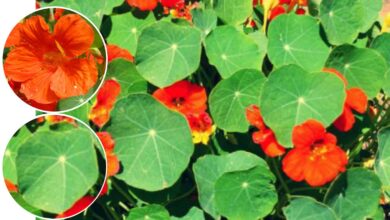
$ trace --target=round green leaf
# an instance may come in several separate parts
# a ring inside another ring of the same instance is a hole
[[[312,119],[318,120],[325,126],[329,126],[342,112],[346,95],[344,84],[340,78],[332,74],[326,73],[308,73],[301,68],[295,65],[288,65],[280,68],[271,73],[263,88],[260,108],[265,122],[274,132],[280,144],[286,147],[292,146],[291,136],[293,128],[297,125],[301,124],[307,120]]]
[[[210,9],[202,10],[198,9],[192,11],[193,21],[194,25],[202,31],[203,40],[212,30],[214,30],[217,26],[217,16],[214,10],[208,10]]]
[[[186,120],[181,114],[172,111],[167,108],[148,94],[133,94],[125,98],[118,101],[111,113],[111,124],[108,128],[116,143],[115,148],[115,152],[123,166],[123,171],[117,177],[123,180],[131,186],[149,191],[158,191],[172,186],[179,178],[182,173],[187,167],[194,149],[190,129]]]
[[[331,44],[336,45],[340,45],[346,43],[352,43],[357,37],[364,18],[362,16],[364,13],[364,9],[360,1],[354,0],[334,0],[330,1],[322,1],[320,7],[320,13],[319,17],[322,24],[326,33],[328,39]]]
[[[259,102],[263,85],[267,78],[259,70],[241,70],[229,78],[221,81],[217,85],[212,91],[209,98],[210,108],[210,112],[218,127],[230,132],[245,132],[248,130],[249,124],[246,118],[245,113],[247,107],[252,104],[259,105]]]
[[[357,0],[358,4],[362,5],[363,10],[363,14],[361,22],[362,22],[359,30],[362,33],[366,32],[373,26],[375,21],[379,19],[379,15],[381,10],[383,6],[383,0]]]
[[[40,131],[36,132],[21,145],[17,153],[16,162],[16,166],[18,178],[18,187],[25,201],[31,205],[44,211],[52,213],[61,213],[69,208],[79,199],[86,194],[97,181],[99,172],[96,153],[94,145],[95,142],[93,134],[88,130],[79,128],[74,128],[68,130],[59,132],[55,131]]]
[[[318,23],[312,16],[303,16],[292,13],[279,16],[270,24],[268,32],[269,41],[268,46],[268,54],[269,58],[274,65],[278,67],[288,64],[296,64],[308,71],[320,71],[323,67],[329,54],[330,50],[320,36],[320,28]]]
[[[16,165],[15,163],[17,152],[22,143],[31,136],[31,133],[26,126],[23,126],[22,128],[18,130],[17,134],[14,135],[9,142],[6,149],[3,159],[3,174],[4,178],[10,181],[15,184],[17,183],[17,178]]]
[[[230,26],[220,26],[215,29],[206,39],[205,45],[206,53],[210,63],[216,67],[223,79],[224,78],[228,78],[236,72],[243,69],[255,69],[260,70],[262,62],[261,63],[262,57],[259,48],[255,41],[250,37]]]
[[[324,204],[317,201],[311,197],[299,197],[294,199],[293,199],[287,207],[283,208],[283,212],[286,217],[287,220],[294,220],[309,219],[308,216],[310,216],[310,219],[323,220],[339,220],[335,213],[331,208]]]
[[[390,95],[390,33],[384,33],[375,38],[370,47],[376,50],[380,53],[382,54],[382,55],[386,60],[389,68],[386,74],[386,77],[384,81],[384,85],[383,88],[385,92],[389,97]]]
[[[171,220],[203,220],[205,219],[203,211],[196,207],[192,207],[188,213],[185,216],[181,217],[171,217]]]
[[[199,202],[203,210],[208,213],[215,218],[218,218],[220,215],[216,209],[215,199],[215,183],[219,177],[220,177],[225,173],[234,171],[247,170],[259,165],[267,166],[264,160],[257,156],[251,153],[243,151],[239,151],[232,153],[221,156],[207,155],[199,158],[193,166],[194,175],[199,195]]]
[[[136,61],[139,72],[147,81],[159,87],[166,87],[192,74],[199,67],[201,51],[201,32],[194,27],[177,25],[169,22],[161,21],[144,29],[139,38],[136,57]]]
[[[368,217],[372,216],[376,213],[381,193],[381,183],[377,175],[373,172],[367,169],[361,168],[350,168],[347,172],[342,174],[332,185],[329,189],[325,198],[325,203],[329,205],[335,212],[338,217],[343,220],[348,220],[365,219]]]
[[[169,220],[170,218],[169,213],[164,207],[160,205],[153,204],[143,207],[138,207],[131,209],[131,210],[128,217],[127,216],[127,220],[149,220],[147,219],[154,220]]]
[[[141,77],[136,68],[134,64],[129,61],[122,59],[115,59],[108,64],[106,79],[114,79],[119,83],[121,87],[121,91],[119,97],[124,97],[131,93],[145,93],[147,90],[147,83],[145,79]]]
[[[333,50],[327,62],[326,66],[331,68],[335,68],[345,76],[348,82],[348,88],[358,87],[364,90],[368,97],[371,98],[375,97],[382,87],[385,79],[385,74],[388,69],[386,62],[382,55],[378,52],[372,49],[366,48],[356,48],[352,46],[348,45],[344,45]]]
[[[251,16],[253,9],[252,1],[234,0],[218,0],[217,2],[216,0],[215,10],[217,14],[224,22],[228,24],[235,25],[241,24],[245,22],[249,16]]]
[[[222,215],[232,220],[239,220],[243,219],[248,220],[255,220],[260,219],[268,215],[272,211],[274,206],[277,202],[278,196],[274,185],[275,177],[269,169],[267,165],[263,164],[249,170],[232,172],[223,174],[217,181],[215,184],[215,198],[217,209]]]
[[[389,198],[390,196],[390,128],[384,128],[379,132],[378,136],[378,140],[379,144],[375,162],[375,171],[376,173],[379,177],[382,183],[386,193]]]
[[[112,9],[117,6],[121,5],[123,2],[123,0],[94,0],[93,4],[92,5],[90,1],[82,0],[66,0],[68,1],[60,0],[55,0],[49,3],[46,3],[43,1],[40,2],[42,7],[45,6],[60,6],[69,8],[77,11],[83,14],[87,17],[98,27],[100,27],[102,21],[103,15],[109,15],[112,13]]]
[[[107,39],[107,43],[117,45],[127,50],[133,55],[137,54],[136,53],[138,39],[144,28],[156,21],[152,13],[150,13],[143,19],[135,17],[131,12],[123,14],[111,16],[112,24],[112,28],[110,34]]]

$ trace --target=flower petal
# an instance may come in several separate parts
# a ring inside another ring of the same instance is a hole
[[[59,19],[55,25],[54,30],[54,37],[57,44],[58,49],[68,56],[72,57],[79,56],[84,53],[88,51],[92,44],[94,40],[94,31],[90,24],[89,24],[80,16],[76,14],[69,14],[59,18]]]
[[[19,44],[21,39],[20,36],[20,30],[23,26],[23,24],[22,23],[18,23],[12,30],[7,39],[6,42],[5,46],[6,48],[18,45]]]
[[[293,130],[292,139],[294,146],[298,148],[310,147],[316,141],[323,139],[324,135],[325,135],[326,131],[323,125],[319,122],[315,120],[309,120],[307,121],[301,125],[296,126]]]
[[[342,115],[338,117],[334,123],[333,123],[334,125],[339,131],[346,132],[352,129],[352,128],[355,123],[355,117],[350,107],[346,106],[345,105]]]
[[[148,11],[154,10],[157,6],[158,0],[126,0],[127,2],[130,6],[139,8],[139,9],[144,11],[146,10],[150,10]]]
[[[20,30],[20,37],[21,41],[20,43],[34,51],[47,51],[52,49],[56,46],[51,42],[53,42],[52,37],[49,31],[50,30],[48,25],[45,21],[43,17],[39,15],[35,16],[33,16],[25,20]]]
[[[32,100],[38,103],[43,104],[50,104],[58,101],[59,97],[51,90],[51,82],[52,72],[45,71],[41,71],[40,73],[35,75],[32,79],[24,82],[21,86],[20,92],[24,94],[26,96],[27,100]]]
[[[288,152],[286,156],[284,158],[282,162],[282,168],[284,172],[287,176],[293,180],[298,182],[304,180],[304,171],[306,166],[306,162],[308,158],[310,155],[310,150],[305,148],[295,148]]]
[[[358,88],[352,88],[348,90],[347,91],[347,95],[346,104],[352,108],[354,110],[361,114],[365,113],[368,107],[368,98],[364,91],[362,89]]]
[[[98,73],[97,69],[96,64],[93,59],[86,58],[82,59],[81,58],[75,59],[65,63],[60,67],[56,71],[51,78],[51,84],[50,88],[54,91],[57,96],[61,98],[68,98],[68,97],[84,95],[94,86],[96,82],[98,77]]]
[[[115,145],[115,142],[112,137],[110,133],[106,132],[98,132],[96,133],[103,146],[105,150],[105,151],[109,152],[113,150]]]
[[[125,49],[119,47],[115,45],[107,45],[108,62],[110,62],[115,59],[120,58],[122,58],[131,62],[135,61],[134,60],[134,57],[132,56],[130,52]]]
[[[77,201],[75,203],[72,207],[63,213],[56,216],[56,218],[64,218],[72,216],[79,213],[80,212],[87,208],[95,199],[96,198],[88,195],[83,197]]]
[[[120,168],[120,163],[116,155],[115,155],[111,153],[106,153],[107,163],[107,176],[110,177],[115,175],[119,172]]]

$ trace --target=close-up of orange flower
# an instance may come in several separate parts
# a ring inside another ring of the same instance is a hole
[[[358,88],[351,88],[346,90],[347,96],[342,114],[338,117],[334,123],[334,126],[340,131],[346,132],[352,129],[355,123],[355,117],[353,111],[357,112],[357,113],[361,114],[365,113],[368,107],[368,97],[362,89]],[[343,80],[345,86],[349,85],[346,79],[341,73],[334,69],[328,68],[324,68],[323,71],[331,73],[336,75]]]
[[[285,148],[279,144],[272,130],[267,127],[264,122],[261,115],[260,110],[257,106],[253,105],[249,106],[246,110],[246,117],[250,124],[258,129],[258,131],[254,132],[252,135],[253,142],[259,145],[266,155],[270,157],[275,157],[283,155],[285,152]]]
[[[4,61],[4,71],[8,81],[21,84],[18,92],[23,95],[22,99],[29,103],[37,103],[41,107],[45,105],[56,103],[60,100],[71,97],[85,95],[97,83],[99,75],[97,65],[94,58],[88,53],[94,41],[94,30],[92,26],[78,14],[69,14],[63,15],[64,11],[56,14],[56,22],[52,28],[42,15],[35,15],[27,18],[18,23],[11,33],[7,41],[6,45],[10,50]]]
[[[89,115],[89,119],[96,125],[100,127],[102,127],[109,121],[110,115],[109,115],[115,103],[117,98],[120,93],[121,89],[120,85],[117,81],[113,80],[108,80],[104,82],[104,83],[97,93],[96,100]]]
[[[287,176],[293,180],[299,182],[304,180],[311,186],[321,186],[333,180],[341,172],[345,172],[348,161],[346,153],[337,145],[337,139],[332,133],[327,133],[325,128],[320,122],[313,120],[308,120],[308,121],[294,128],[292,140],[295,147],[287,153],[282,162],[282,169]]]
[[[205,111],[207,108],[206,101],[207,103],[207,96],[205,88],[203,87],[185,80],[182,80],[168,87],[156,90],[153,94],[155,98],[171,109],[179,112],[186,115],[189,114],[199,114]]]

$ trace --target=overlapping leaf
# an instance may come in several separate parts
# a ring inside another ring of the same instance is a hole
[[[326,196],[325,201],[335,212],[338,217],[343,220],[348,220],[365,219],[374,215],[378,208],[378,203],[381,193],[381,182],[374,172],[363,168],[351,168],[345,173],[338,177],[338,179],[333,183]]]
[[[261,164],[251,169],[244,171],[229,172],[222,175],[215,184],[215,198],[217,210],[224,216],[232,220],[239,220],[243,219],[248,220],[255,220],[260,219],[268,215],[272,210],[278,199],[275,187],[273,184],[276,179],[266,164]]]
[[[112,24],[111,31],[107,39],[107,43],[116,45],[128,50],[132,55],[136,54],[138,39],[144,28],[156,21],[155,20],[153,13],[149,13],[146,17],[142,18],[135,17],[132,13],[128,13],[111,16]]]
[[[259,102],[263,85],[266,80],[264,74],[257,70],[248,70],[239,71],[229,78],[221,81],[217,85],[211,92],[209,101],[211,114],[217,126],[229,132],[245,132],[248,130],[249,124],[245,116],[245,110],[250,105],[259,105]]]
[[[386,59],[388,66],[388,71],[387,71],[385,79],[383,88],[385,92],[389,97],[390,95],[390,33],[383,33],[383,34],[374,39],[370,47],[376,50],[380,53],[381,53],[384,58]]]
[[[212,30],[214,30],[217,26],[217,17],[215,11],[208,9],[206,10],[195,10],[192,12],[194,25],[201,30],[202,30],[202,35],[204,39]]]
[[[283,212],[287,220],[298,220],[305,219],[328,220],[339,220],[335,213],[331,208],[324,204],[317,201],[311,197],[299,197],[293,199],[287,207],[283,208]]]
[[[379,177],[382,183],[386,193],[389,198],[390,196],[390,128],[383,128],[378,135],[378,139],[379,143],[378,151],[376,156],[375,165],[375,171],[376,173]]]
[[[196,207],[192,207],[189,211],[185,216],[178,218],[180,217],[171,217],[171,220],[203,220],[205,219],[204,214],[202,210]]]
[[[124,97],[131,93],[141,93],[147,91],[147,83],[145,79],[141,77],[136,68],[134,64],[126,60],[122,59],[116,59],[108,64],[106,79],[114,79],[119,83],[121,87],[121,91],[119,97]]]
[[[55,0],[51,2],[47,4],[46,5],[43,1],[41,6],[60,6],[72,9],[77,11],[83,14],[89,18],[97,27],[100,27],[102,21],[103,15],[110,15],[112,11],[113,8],[122,4],[124,0],[94,0],[93,4],[91,4],[91,2],[84,0]]]
[[[169,213],[163,206],[154,204],[152,204],[147,206],[134,208],[130,211],[129,216],[128,215],[127,220],[145,220],[149,219],[158,220],[170,220]]]
[[[257,166],[267,166],[264,160],[260,158],[253,154],[243,151],[238,151],[233,153],[221,156],[207,155],[197,160],[193,167],[196,183],[198,189],[199,197],[199,201],[201,206],[204,211],[208,213],[212,216],[216,218],[221,214],[216,210],[215,193],[215,183],[224,173],[243,170],[247,170]]]
[[[288,64],[296,64],[308,71],[319,71],[322,69],[329,54],[330,50],[323,40],[320,35],[320,28],[318,22],[313,17],[296,15],[292,13],[292,14],[278,16],[270,25],[268,32],[269,41],[268,46],[268,54],[269,58],[274,65],[278,67]]]
[[[344,45],[336,48],[332,52],[327,62],[326,66],[337,69],[340,72],[345,76],[348,82],[348,88],[357,87],[363,89],[369,98],[374,98],[383,86],[385,78],[386,71],[388,71],[388,67],[386,62],[383,56],[378,52],[372,49],[366,48],[356,48],[352,46],[348,45]]]
[[[225,23],[233,25],[243,24],[252,13],[253,9],[252,8],[252,2],[250,1],[236,0],[218,0],[217,2],[216,0],[215,10],[217,14]]]
[[[205,45],[206,49],[206,53],[210,63],[216,67],[223,79],[224,78],[228,78],[236,72],[243,69],[254,69],[261,70],[261,62],[262,56],[260,52],[259,48],[255,41],[250,37],[239,31],[231,26],[220,26],[215,29],[206,39]]]
[[[172,111],[168,109],[149,95],[145,94],[133,94],[118,101],[111,113],[111,124],[107,129],[113,136],[116,142],[115,151],[123,166],[123,172],[117,176],[131,186],[149,191],[158,191],[170,187],[177,181],[181,174],[187,167],[191,156],[194,150],[190,130],[186,119],[180,114]]]
[[[286,147],[292,147],[291,136],[293,128],[297,125],[301,124],[307,120],[312,119],[318,120],[326,126],[329,126],[341,113],[343,109],[345,98],[344,84],[337,76],[327,73],[308,73],[301,68],[295,65],[288,65],[280,68],[271,73],[263,88],[260,108],[265,122],[274,132],[280,144]]]
[[[201,51],[201,32],[196,28],[188,26],[182,26],[164,21],[160,21],[144,29],[139,38],[136,57],[137,68],[140,74],[149,82],[159,87],[166,87],[192,74],[199,67]]]
[[[98,177],[98,167],[96,154],[94,144],[94,137],[89,130],[78,128],[74,128],[62,132],[52,131],[42,131],[36,132],[21,145],[17,153],[16,162],[16,168],[17,172],[19,189],[25,201],[31,205],[45,211],[53,213],[61,213],[69,208],[79,199],[87,193],[96,182]]]

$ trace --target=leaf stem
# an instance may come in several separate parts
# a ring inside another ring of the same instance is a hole
[[[282,187],[286,193],[287,198],[289,199],[290,197],[290,191],[281,174],[279,170],[277,165],[276,160],[277,159],[273,158],[272,157],[271,162],[274,168],[274,170],[279,181]]]
[[[112,177],[111,181],[113,188],[116,190],[127,200],[134,206],[137,205],[137,202],[130,196],[117,184],[115,179],[113,178]]]
[[[173,202],[178,201],[189,196],[190,195],[196,190],[196,186],[193,186],[190,190],[179,196],[173,199],[169,200],[168,201],[164,203],[164,207],[165,206]]]

